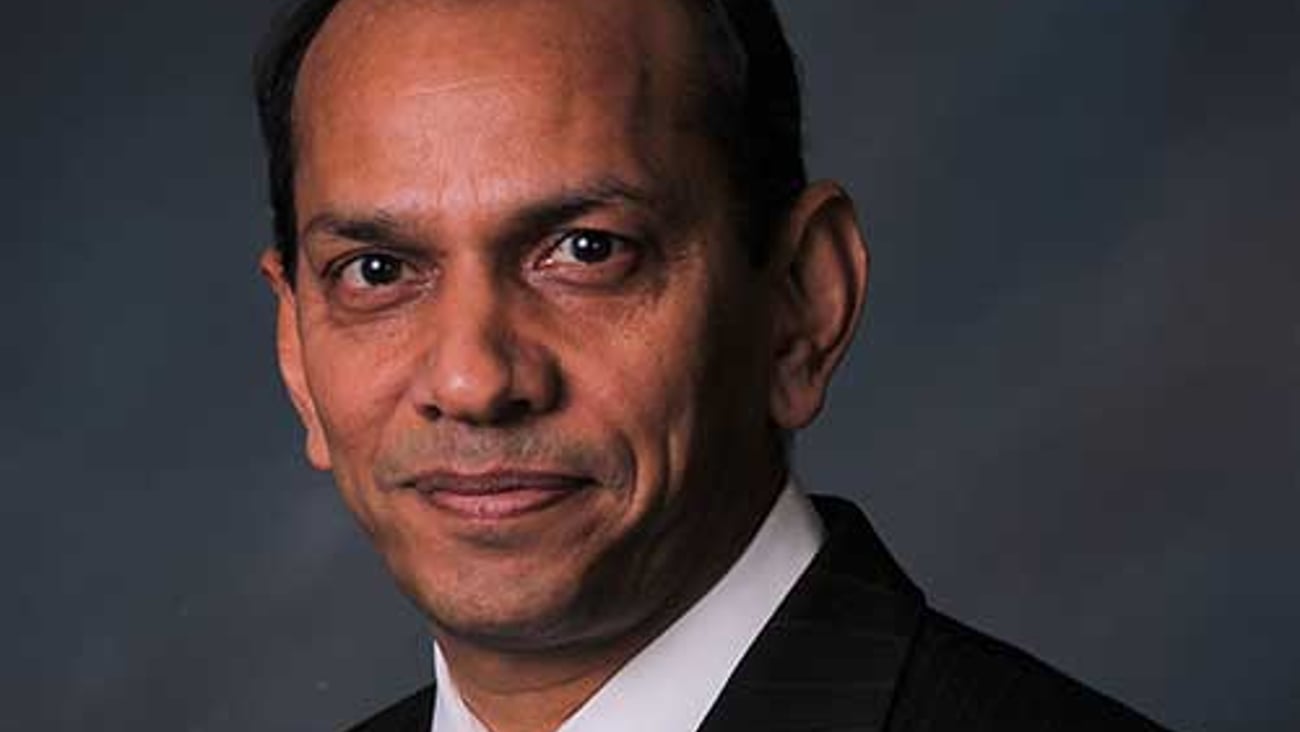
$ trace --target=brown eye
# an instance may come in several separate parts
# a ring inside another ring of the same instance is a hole
[[[619,286],[628,281],[636,272],[644,255],[644,246],[634,240],[617,234],[591,229],[576,229],[558,234],[551,242],[537,267],[549,281],[579,287],[595,288]]]
[[[365,254],[355,258],[342,268],[338,277],[346,286],[375,288],[394,284],[401,280],[404,266],[401,260],[393,256],[381,254]]]
[[[374,251],[355,254],[341,261],[328,271],[328,297],[333,305],[343,311],[358,313],[375,312],[400,305],[420,296],[427,284],[426,273],[407,259],[397,255]]]
[[[555,247],[550,258],[552,264],[572,263],[594,265],[606,262],[627,245],[620,238],[601,232],[589,230],[579,230],[570,233],[561,238]]]

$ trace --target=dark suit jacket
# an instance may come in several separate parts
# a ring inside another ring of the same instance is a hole
[[[971,629],[927,607],[920,592],[899,569],[858,508],[838,498],[813,497],[828,531],[827,542],[746,654],[698,732],[978,732],[1115,730],[1121,732],[1154,732],[1161,728],[1124,706],[1072,680],[1021,651]],[[428,732],[435,698],[431,685],[353,728],[353,732]]]

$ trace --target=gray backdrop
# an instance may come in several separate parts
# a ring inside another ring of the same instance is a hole
[[[1185,730],[1300,729],[1300,536],[1295,529],[1300,483],[1300,228],[1300,2],[1109,0],[914,3],[787,0],[785,14],[808,77],[811,164],[817,175],[843,178],[859,198],[876,253],[870,322],[836,384],[831,409],[799,446],[799,466],[809,486],[858,498],[934,603]],[[391,587],[324,477],[311,474],[299,454],[300,436],[272,365],[271,302],[255,273],[255,254],[268,237],[258,145],[247,90],[248,57],[272,8],[266,0],[7,3],[3,73],[4,221],[2,473],[4,496],[1,723],[5,729],[314,730],[335,728],[415,687],[428,674],[429,652],[417,617]]]

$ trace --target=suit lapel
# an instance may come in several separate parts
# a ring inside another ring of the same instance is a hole
[[[884,730],[895,689],[924,608],[923,596],[900,570],[858,509],[842,499],[813,497],[829,533],[825,545],[746,654],[698,732],[750,732],[754,730],[801,732],[857,731]]]
[[[433,707],[436,696],[435,686],[431,684],[412,695],[398,702],[372,717],[351,728],[348,732],[428,732],[431,728]]]

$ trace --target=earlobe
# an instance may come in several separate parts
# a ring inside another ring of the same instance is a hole
[[[305,450],[310,464],[321,470],[329,470],[332,465],[326,440],[307,382],[303,363],[301,338],[298,326],[296,297],[278,252],[268,248],[261,256],[259,262],[260,271],[272,289],[277,301],[276,336],[277,359],[283,381],[306,432]]]
[[[773,363],[770,410],[774,423],[786,430],[800,429],[810,423],[821,409],[832,374],[850,345],[866,299],[869,262],[868,250],[851,200],[840,186],[825,181],[808,186],[792,209],[775,264],[775,285],[778,289],[774,316]]]

